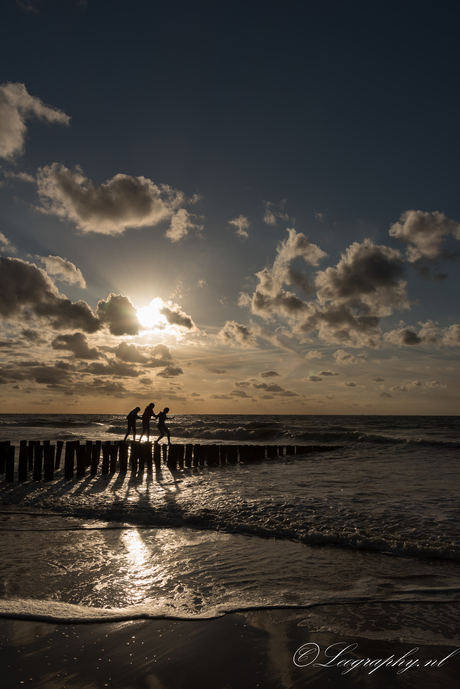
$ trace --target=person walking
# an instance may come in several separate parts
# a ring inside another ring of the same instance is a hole
[[[126,418],[128,423],[127,431],[123,441],[124,443],[132,430],[133,433],[133,439],[135,442],[136,430],[136,420],[143,418],[137,415],[140,410],[140,407],[137,407],[130,411]]]
[[[154,406],[154,403],[150,403],[145,409],[142,415],[142,432],[138,442],[140,442],[142,437],[146,434],[147,442],[149,442],[150,434],[150,420],[152,417],[157,418],[159,416],[155,414],[153,410]]]
[[[155,444],[159,443],[160,440],[166,435],[168,439],[168,446],[171,446],[170,437],[170,432],[165,422],[168,419],[167,414],[169,412],[169,408],[167,406],[163,411],[158,414],[158,429],[160,432],[160,436],[155,440]]]

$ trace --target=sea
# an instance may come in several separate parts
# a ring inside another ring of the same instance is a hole
[[[160,473],[113,473],[66,480],[59,471],[52,481],[7,482],[0,475],[0,617],[70,623],[146,619],[209,619],[236,612],[277,609],[312,632],[330,632],[357,637],[421,644],[460,646],[460,416],[176,415],[169,424],[173,443],[193,444],[326,445],[330,450],[277,457],[256,462],[170,471],[165,465]],[[126,429],[126,415],[0,414],[0,439],[19,447],[19,440],[122,440]]]

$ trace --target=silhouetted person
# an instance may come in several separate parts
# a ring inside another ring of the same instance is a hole
[[[169,408],[166,407],[163,411],[158,414],[158,428],[160,432],[160,435],[154,443],[158,443],[165,435],[168,437],[168,445],[171,446],[170,437],[170,432],[165,423],[167,419],[167,413],[169,412]]]
[[[145,409],[142,415],[142,432],[139,441],[145,434],[147,438],[147,442],[149,442],[150,432],[150,420],[152,417],[157,418],[159,417],[154,413],[153,409],[155,405],[151,402]]]
[[[136,428],[136,420],[143,418],[137,415],[140,410],[140,407],[135,407],[127,416],[128,426],[126,434],[123,443],[127,439],[131,431],[133,432],[133,439],[135,442]]]

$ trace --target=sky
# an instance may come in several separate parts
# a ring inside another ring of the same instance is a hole
[[[370,2],[321,0],[210,1],[4,0],[0,10],[0,355],[0,413],[120,413],[152,403],[173,413],[272,414],[459,414],[460,284],[460,182],[458,118],[460,99],[459,5],[453,2]]]

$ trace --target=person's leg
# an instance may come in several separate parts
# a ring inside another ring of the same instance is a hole
[[[170,432],[168,428],[166,427],[165,426],[165,431],[168,438],[168,445],[171,445],[170,438]]]
[[[163,428],[162,428],[158,430],[160,430],[160,435],[155,441],[155,443],[157,443],[164,437],[165,433],[165,429]]]

